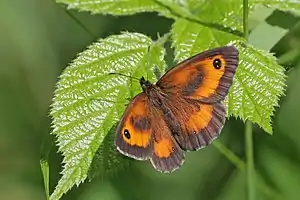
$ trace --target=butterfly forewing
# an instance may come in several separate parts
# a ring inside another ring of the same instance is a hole
[[[169,71],[157,82],[157,86],[163,89],[167,93],[175,94],[181,96],[199,100],[210,103],[217,102],[223,100],[227,95],[233,79],[238,63],[238,50],[232,46],[226,46],[206,51],[192,57],[180,63]]]
[[[196,150],[206,146],[212,142],[219,134],[225,122],[226,115],[226,111],[222,102],[228,93],[231,86],[236,69],[238,65],[238,52],[236,48],[232,46],[226,46],[206,51],[192,57],[180,63],[169,71],[158,81],[156,85],[161,88],[163,92],[167,94],[170,100],[169,102],[166,100],[164,105],[170,110],[169,115],[165,117],[167,122],[171,125],[174,136],[182,148],[188,150]]]
[[[123,154],[136,159],[143,160],[150,158],[152,154],[153,148],[153,144],[151,130],[151,123],[150,108],[149,104],[148,99],[145,93],[140,93],[132,100],[125,111],[120,123],[119,124],[117,129],[116,144],[118,150]]]
[[[184,160],[183,152],[173,137],[171,132],[163,117],[163,112],[157,108],[151,105],[151,99],[148,98],[145,93],[141,93],[134,98],[128,106],[120,123],[117,129],[117,135],[116,144],[119,151],[123,154],[139,160],[143,160],[151,158],[151,162],[155,169],[162,172],[171,172],[180,167]]]

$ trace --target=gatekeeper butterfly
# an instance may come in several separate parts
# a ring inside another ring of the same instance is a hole
[[[125,155],[138,160],[145,160],[149,159],[155,169],[161,172],[171,172],[180,167],[184,161],[184,151],[194,151],[207,146],[218,136],[225,122],[226,112],[223,101],[228,93],[232,83],[239,60],[238,55],[238,50],[233,46],[225,46],[214,49],[205,51],[190,58],[178,64],[163,75],[155,85],[151,83],[143,77],[140,80],[140,84],[143,91],[134,97],[126,109],[116,131],[116,145],[118,150]]]

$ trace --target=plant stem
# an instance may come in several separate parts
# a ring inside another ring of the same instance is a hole
[[[255,176],[254,172],[253,151],[253,141],[252,124],[251,122],[247,120],[245,124],[245,142],[246,162],[246,175],[247,183],[246,181],[247,189],[247,200],[254,200],[255,198],[255,182],[254,178]],[[243,0],[243,26],[244,36],[247,41],[248,39],[249,34],[248,17],[248,0]]]
[[[246,121],[245,128],[245,143],[246,159],[246,174],[247,184],[246,182],[247,188],[247,200],[254,200],[255,198],[255,182],[254,178],[255,176],[254,171],[253,152],[253,139],[252,128],[252,124],[250,121]]]
[[[248,0],[243,0],[243,30],[245,39],[249,40],[248,39],[249,28],[248,23]]]

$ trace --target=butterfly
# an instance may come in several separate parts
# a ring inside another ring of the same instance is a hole
[[[150,160],[154,168],[159,171],[167,173],[172,172],[180,167],[183,163],[185,159],[184,151],[194,151],[205,147],[218,137],[224,125],[226,116],[226,111],[223,102],[229,91],[239,62],[238,51],[234,46],[225,46],[205,51],[183,61],[168,71],[158,80],[156,84],[151,83],[143,77],[140,80],[142,92],[135,96],[128,105],[120,121],[116,130],[116,146],[119,152],[129,157],[139,160]]]

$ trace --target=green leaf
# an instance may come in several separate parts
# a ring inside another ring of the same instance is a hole
[[[192,16],[186,8],[182,6],[181,2],[170,0],[101,0],[97,1],[87,0],[56,0],[56,2],[61,3],[67,4],[69,9],[77,9],[81,11],[88,11],[94,14],[99,13],[103,14],[118,15],[130,15],[143,12],[158,12],[159,14],[169,18],[175,18],[181,16]]]
[[[185,59],[191,56],[204,50],[209,49],[227,44],[231,41],[238,40],[238,39],[242,40],[242,38],[230,33],[225,32],[210,28],[211,27],[204,26],[196,22],[192,22],[185,19],[179,19],[174,22],[172,29],[172,38],[173,42],[172,44],[175,49],[175,59],[180,61]]]
[[[130,75],[136,77],[147,76],[149,80],[155,80],[154,68],[161,72],[165,68],[164,55],[165,53],[164,48],[159,45],[146,36],[138,33],[122,33],[124,34],[111,36],[105,39],[101,39],[79,55],[66,69],[61,76],[56,89],[51,111],[51,115],[53,118],[53,130],[52,134],[56,134],[59,150],[63,155],[64,168],[62,172],[62,176],[50,198],[52,200],[58,199],[71,188],[74,184],[78,185],[85,180],[93,158],[97,150],[112,127],[118,121],[126,106],[125,98],[135,95],[140,89],[139,83],[126,77],[117,75],[107,75],[112,72]]]
[[[278,64],[276,58],[268,52],[255,48],[249,45],[245,47],[244,45],[236,41],[235,46],[239,49],[240,55],[240,61],[232,86],[228,95],[228,114],[234,116],[238,117],[244,120],[248,119],[251,121],[256,123],[264,129],[268,133],[272,133],[271,118],[273,114],[275,106],[278,106],[279,97],[284,93],[286,77],[284,73],[284,68]]]
[[[100,0],[96,1],[92,0],[56,0],[57,3],[62,3],[67,4],[69,9],[77,9],[81,11],[88,11],[95,14],[96,13],[106,14],[117,15],[130,15],[141,12],[151,12],[158,11],[165,12],[167,11],[154,1],[152,0]]]
[[[101,0],[97,1],[89,0],[57,0],[55,2],[67,4],[69,9],[77,9],[81,11],[88,11],[95,14],[96,13],[116,15],[130,15],[142,12],[158,12],[159,14],[169,18],[178,19],[178,18],[187,19],[191,21],[197,21],[201,24],[225,31],[237,32],[236,34],[241,35],[242,25],[242,13],[241,0],[215,0],[213,5],[210,1],[189,0],[185,1],[161,0]]]
[[[185,18],[196,19],[196,16],[192,13],[190,11],[188,7],[189,2],[187,1],[182,1],[164,0],[152,0],[155,2],[160,6],[160,8],[159,10],[155,10],[161,15],[166,17],[175,19],[180,18]]]
[[[158,10],[156,11],[164,16],[176,19],[185,19],[189,21],[198,23],[215,29],[220,30],[227,32],[231,32],[237,35],[241,35],[242,27],[242,15],[243,17],[242,8],[242,0],[214,0],[213,2],[206,0],[189,0],[183,1],[161,0],[155,0],[155,2],[165,9]]]
[[[242,4],[242,0],[216,0],[212,1],[204,0],[188,0],[187,3],[188,10],[196,16],[197,16],[199,20],[206,22],[213,23],[226,26],[232,28],[233,30],[237,30],[242,31],[243,29],[242,25],[243,21]]]
[[[217,0],[213,3],[208,1],[188,0],[185,6],[194,16],[197,20],[192,20],[184,18],[180,18],[175,21],[172,28],[172,33],[173,47],[175,47],[175,60],[183,60],[195,54],[207,49],[224,45],[235,40],[242,40],[241,33],[238,32],[242,30],[242,11],[241,2],[238,0]]]
[[[202,1],[196,0],[179,1],[175,4],[174,1],[154,0],[162,7],[166,9],[158,11],[161,15],[172,18],[176,20],[184,20],[198,24],[203,26],[209,28],[217,30],[224,32],[230,33],[237,36],[243,36],[242,29],[242,5],[240,0],[214,0],[214,3],[208,1],[200,0]],[[183,28],[179,31],[185,31]]]
[[[299,15],[300,15],[300,1],[298,0],[251,0],[249,1],[250,5],[251,6],[256,7],[261,6],[265,6],[269,7],[274,8],[285,11],[290,11],[295,13]]]

